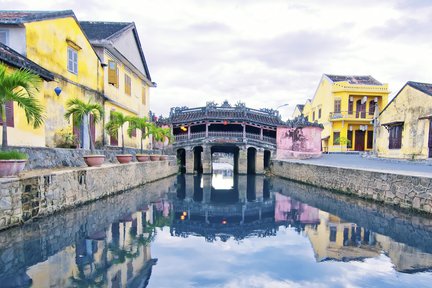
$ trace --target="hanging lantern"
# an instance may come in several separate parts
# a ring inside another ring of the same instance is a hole
[[[225,119],[223,122],[223,125],[227,125],[228,123],[227,119],[226,121]]]

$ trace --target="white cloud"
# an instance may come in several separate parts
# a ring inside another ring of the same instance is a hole
[[[1,9],[61,10],[73,9],[79,20],[135,21],[153,80],[159,85],[151,91],[151,109],[157,113],[167,115],[171,106],[200,106],[211,100],[219,102],[228,99],[233,103],[242,100],[249,106],[256,108],[266,107],[273,108],[285,103],[291,105],[280,110],[284,118],[290,115],[296,104],[302,104],[312,96],[323,73],[371,75],[381,82],[389,84],[392,91],[396,93],[407,80],[431,82],[432,57],[429,57],[432,45],[429,40],[431,23],[432,3],[428,0],[391,0],[387,1],[373,0],[316,0],[222,1],[218,0],[112,1],[55,1],[41,0],[36,2],[21,0],[0,0]]]

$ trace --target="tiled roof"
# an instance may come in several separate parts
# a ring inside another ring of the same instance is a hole
[[[80,25],[89,39],[90,40],[101,40],[108,39],[120,32],[127,27],[133,24],[132,22],[103,22],[83,21],[79,21]]]
[[[299,110],[301,113],[303,110],[305,105],[297,104],[296,106]]]
[[[56,11],[22,11],[4,10],[0,10],[0,24],[20,24],[28,22],[38,21],[48,19],[56,18],[60,18],[69,16],[76,17],[72,10]]]
[[[11,66],[18,68],[25,68],[38,75],[42,78],[48,81],[54,80],[54,75],[49,71],[40,66],[22,55],[17,52],[11,48],[1,43],[0,44],[0,62],[3,62]]]
[[[414,88],[431,96],[432,96],[432,84],[426,83],[422,83],[418,82],[408,81],[407,84],[408,85]]]
[[[335,82],[341,82],[346,81],[351,84],[370,85],[384,85],[378,81],[371,76],[369,75],[365,76],[345,75],[335,75],[323,74],[326,76],[332,81]]]

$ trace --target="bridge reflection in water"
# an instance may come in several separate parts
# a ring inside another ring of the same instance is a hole
[[[135,190],[79,207],[75,209],[0,233],[0,287],[146,287],[152,277],[152,270],[162,269],[166,254],[183,259],[182,246],[177,247],[180,251],[172,250],[165,253],[157,248],[157,255],[150,249],[161,245],[158,241],[167,242],[167,237],[203,237],[209,242],[236,240],[241,244],[243,238],[276,237],[287,229],[292,229],[310,240],[316,262],[331,261],[348,262],[380,257],[384,254],[389,258],[395,270],[404,273],[414,273],[432,269],[432,219],[409,215],[391,209],[333,194],[317,188],[276,178],[270,179],[263,176],[237,175],[226,171],[216,175],[180,175],[150,184]],[[286,249],[290,246],[275,246],[274,249]],[[169,227],[169,234],[165,227]]]
[[[308,238],[314,251],[315,258],[318,262],[327,261],[362,261],[368,258],[378,257],[383,253],[389,256],[397,272],[413,273],[432,270],[432,244],[432,231],[412,227],[410,223],[398,223],[388,224],[389,218],[385,213],[378,215],[356,203],[355,209],[351,210],[353,206],[336,199],[339,197],[324,192],[320,195],[312,195],[321,189],[279,179],[273,179],[257,175],[233,175],[226,171],[220,174],[206,175],[177,175],[176,195],[171,194],[170,199],[173,211],[173,218],[170,229],[171,236],[184,237],[194,236],[203,237],[209,242],[233,239],[237,241],[251,237],[277,236],[278,231],[283,227],[290,227]],[[221,181],[221,176],[232,177],[233,188],[228,189],[215,189]],[[337,212],[339,216],[317,209],[321,206]],[[313,198],[313,206],[304,202],[308,197]],[[355,222],[343,220],[353,218],[352,212],[358,217]],[[418,231],[420,238],[413,234],[413,230]],[[396,241],[388,236],[393,236],[403,242]],[[388,235],[376,233],[385,231]],[[366,224],[364,228],[361,224]]]

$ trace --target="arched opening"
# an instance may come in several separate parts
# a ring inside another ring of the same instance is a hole
[[[247,175],[247,191],[246,195],[247,197],[247,201],[250,202],[256,201],[256,176],[254,175]]]
[[[177,162],[179,165],[179,172],[182,173],[186,173],[186,152],[184,148],[180,148],[182,149],[178,149],[176,153],[177,155]]]
[[[193,200],[196,202],[202,202],[203,200],[203,188],[201,184],[202,184],[202,174],[198,174],[193,176],[194,184],[194,189]]]
[[[264,168],[265,170],[270,168],[270,164],[271,152],[268,150],[264,150]]]
[[[182,200],[185,199],[186,195],[186,179],[184,174],[179,174],[181,175],[177,175],[176,193],[177,197],[177,198]]]
[[[252,175],[256,174],[256,149],[252,147],[249,147],[247,151],[247,173]]]
[[[193,151],[194,155],[194,167],[193,171],[200,174],[201,173],[203,173],[202,157],[203,147],[201,146],[196,146],[198,147],[194,147]]]

